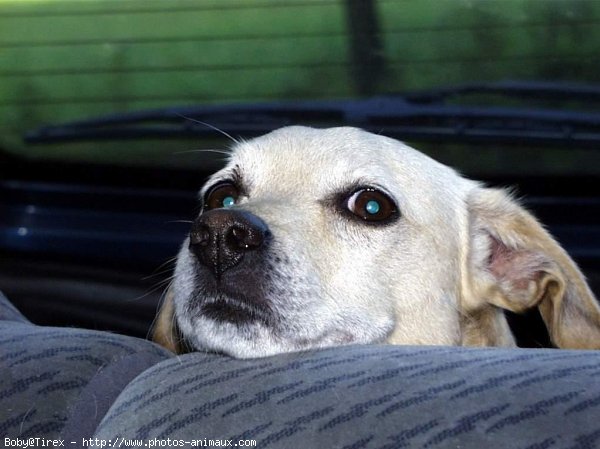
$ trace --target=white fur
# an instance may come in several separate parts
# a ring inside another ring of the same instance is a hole
[[[278,269],[293,280],[279,283],[279,294],[268,299],[284,323],[276,333],[259,323],[242,332],[233,324],[217,324],[203,317],[192,317],[184,311],[191,299],[194,282],[187,245],[183,245],[179,257],[174,285],[176,311],[180,328],[196,347],[222,351],[238,357],[252,357],[308,348],[350,343],[386,342],[413,344],[459,344],[460,247],[467,238],[466,197],[478,184],[460,177],[454,170],[395,140],[352,128],[316,129],[290,126],[236,146],[226,167],[213,176],[213,180],[226,178],[235,167],[250,190],[237,206],[258,216],[268,225],[274,236],[273,250],[291,261]],[[345,218],[323,201],[335,193],[354,185],[379,186],[397,202],[402,216],[389,226],[371,226]]]
[[[214,175],[202,191],[237,172],[247,190],[234,207],[259,216],[272,233],[264,266],[252,272],[252,280],[268,287],[258,303],[267,304],[276,320],[266,322],[254,321],[241,325],[209,319],[195,305],[224,299],[212,297],[204,286],[211,271],[201,267],[185,241],[179,254],[172,290],[177,325],[194,348],[221,351],[237,357],[258,357],[284,352],[351,343],[370,343],[511,346],[515,344],[502,309],[518,312],[537,305],[554,343],[560,347],[600,349],[600,308],[576,265],[534,218],[502,190],[486,188],[400,142],[353,128],[316,129],[290,126],[236,146],[226,167]],[[359,186],[376,187],[394,199],[401,214],[396,221],[383,225],[367,225],[359,219],[351,219],[330,203],[333,196]],[[170,324],[168,306],[156,336],[169,344]]]

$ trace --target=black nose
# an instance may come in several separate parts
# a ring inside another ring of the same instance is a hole
[[[193,223],[190,235],[190,249],[196,256],[201,263],[210,268],[216,277],[220,278],[225,271],[237,265],[242,259],[245,253],[259,249],[264,245],[270,233],[266,224],[258,217],[248,212],[238,210],[216,209],[204,213]]]

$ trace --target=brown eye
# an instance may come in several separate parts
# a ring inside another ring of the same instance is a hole
[[[232,182],[223,182],[216,185],[209,190],[205,196],[204,208],[208,210],[213,209],[230,207],[236,204],[239,194],[238,188]]]
[[[398,212],[395,203],[386,195],[379,191],[372,188],[365,188],[356,191],[349,196],[346,201],[346,208],[352,213],[363,220],[371,222],[380,222],[388,220],[396,216]]]

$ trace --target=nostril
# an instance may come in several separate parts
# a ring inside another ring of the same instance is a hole
[[[232,227],[230,234],[232,238],[231,241],[237,246],[244,247],[248,245],[245,243],[248,232],[243,229],[238,227],[234,227],[233,229]]]
[[[261,246],[264,240],[263,232],[260,230],[252,228],[247,228],[239,226],[233,226],[228,235],[228,240],[231,245],[237,249],[252,250]]]
[[[210,232],[209,227],[205,225],[195,226],[190,233],[190,246],[208,246],[210,239]]]

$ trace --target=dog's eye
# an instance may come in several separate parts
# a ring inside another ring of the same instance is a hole
[[[380,222],[390,219],[397,214],[397,208],[394,202],[388,196],[381,192],[372,188],[365,188],[354,192],[346,199],[346,208],[356,216],[366,221],[375,222]]]
[[[238,188],[232,182],[223,182],[216,185],[209,190],[205,196],[204,207],[207,210],[219,208],[225,208],[233,206],[237,201],[239,194]]]

